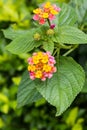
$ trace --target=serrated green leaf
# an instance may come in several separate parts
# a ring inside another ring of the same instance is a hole
[[[52,55],[54,48],[54,42],[50,41],[46,42],[43,42],[43,48],[45,51],[49,51]]]
[[[63,27],[59,27],[58,32],[57,34],[56,32],[55,40],[60,43],[74,44],[83,44],[87,43],[87,35],[85,33],[78,29],[74,27],[68,26],[61,26]]]
[[[2,30],[4,34],[5,37],[9,39],[13,40],[19,36],[24,35],[26,32],[26,35],[29,31],[18,30],[14,30],[11,28],[9,28],[5,30]]]
[[[42,98],[42,97],[38,91],[37,90],[33,80],[30,80],[28,71],[26,71],[23,75],[22,79],[19,86],[17,96],[17,107],[20,107],[25,105],[36,101]]]
[[[41,82],[43,81],[37,80],[35,81],[37,90],[38,90],[45,99],[51,104],[56,107],[57,111],[56,116],[57,114],[57,116],[62,114],[70,105],[77,95],[81,90],[84,84],[85,75],[83,70],[81,66],[75,62],[72,58],[68,57],[61,57],[59,61],[57,63],[57,71],[51,79],[46,80],[46,82]]]
[[[42,44],[40,40],[38,41],[34,40],[34,35],[37,31],[37,28],[36,30],[34,29],[31,30],[24,34],[17,37],[8,45],[6,47],[7,50],[14,54],[20,54],[25,53],[30,51],[35,47],[37,47],[41,45]]]
[[[87,12],[87,0],[78,0],[80,1],[76,0],[71,0],[70,3],[70,4],[74,9],[77,15],[78,21],[80,24],[85,18],[85,16]]]
[[[61,26],[68,25],[72,25],[70,26],[74,25],[77,20],[77,16],[73,8],[70,6],[64,3],[62,5],[61,3],[60,9],[61,7],[61,12],[60,10],[58,17],[57,15],[55,20],[56,21],[54,21],[56,25]]]
[[[87,93],[87,76],[85,82],[85,83],[83,88],[81,92],[83,93]]]

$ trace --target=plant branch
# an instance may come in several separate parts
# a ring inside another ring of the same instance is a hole
[[[72,45],[67,45],[60,43],[59,42],[60,48],[67,49],[73,48],[72,47]]]
[[[76,49],[78,46],[79,45],[75,45],[75,46],[65,53],[64,52],[63,56],[66,56]]]
[[[51,25],[50,20],[48,18],[47,21],[49,25],[50,27]]]

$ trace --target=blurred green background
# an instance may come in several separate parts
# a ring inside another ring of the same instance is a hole
[[[87,45],[80,45],[75,51],[70,54],[76,61],[82,65],[85,71],[86,75],[86,81],[84,87],[82,91],[77,97],[67,111],[63,113],[60,117],[55,117],[55,113],[56,111],[54,107],[49,104],[44,100],[39,100],[38,102],[31,104],[25,106],[19,109],[16,108],[16,107],[17,101],[16,103],[18,85],[20,81],[22,73],[26,68],[28,54],[24,54],[17,56],[12,54],[5,50],[5,46],[11,41],[7,39],[6,40],[2,32],[2,29],[6,29],[10,27],[12,27],[17,30],[18,29],[28,29],[33,26],[32,25],[32,10],[38,6],[38,4],[45,2],[46,1],[40,0],[0,0],[0,130],[87,130]],[[56,2],[65,2],[74,8],[77,14],[78,20],[77,24],[78,28],[87,33],[87,0],[49,0],[55,3]]]

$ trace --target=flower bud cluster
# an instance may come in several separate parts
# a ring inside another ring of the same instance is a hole
[[[34,35],[34,39],[38,41],[42,38],[41,37],[39,33],[35,33]]]

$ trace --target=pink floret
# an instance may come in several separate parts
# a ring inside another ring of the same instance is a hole
[[[52,71],[54,74],[57,70],[57,68],[55,67],[53,67]]]
[[[30,58],[28,58],[28,62],[29,64],[33,64],[33,60],[30,56]]]
[[[52,65],[53,63],[53,66],[56,62],[53,56],[51,56],[50,55],[48,64]]]
[[[38,21],[39,19],[39,14],[38,16],[37,14],[33,16],[33,20]]]
[[[49,73],[48,76],[49,79],[52,78],[53,74],[51,73]]]
[[[35,75],[34,72],[30,72],[29,75],[30,73],[30,79],[34,80],[35,79]]]
[[[51,20],[51,21],[55,19],[56,18],[53,14],[49,14],[49,20]]]
[[[61,8],[57,7],[55,3],[53,6],[56,11],[60,12],[61,10]]]

